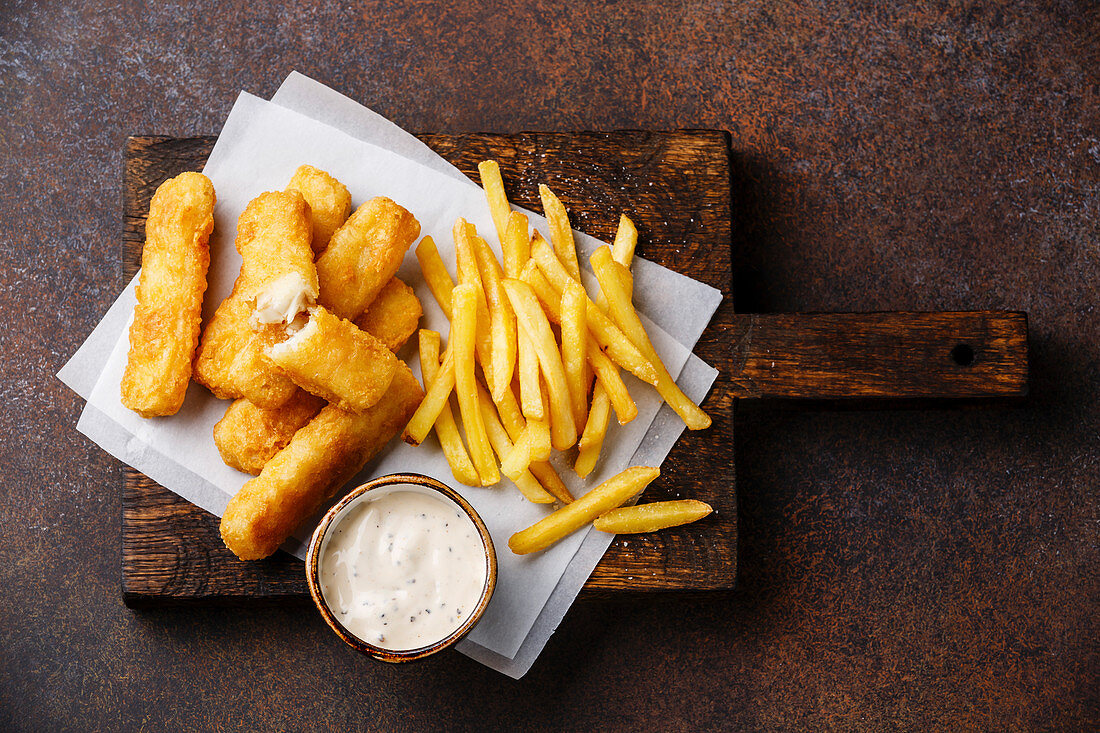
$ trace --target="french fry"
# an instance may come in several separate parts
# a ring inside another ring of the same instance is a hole
[[[610,412],[610,399],[602,384],[598,383],[594,389],[592,401],[588,414],[588,419],[581,437],[578,443],[579,451],[574,467],[575,472],[582,478],[587,477],[594,468],[598,460],[606,433]]]
[[[545,184],[540,184],[539,189],[545,215],[548,221],[551,241],[558,257],[571,277],[576,280],[580,281],[580,272],[572,230],[565,207],[551,190]]]
[[[600,515],[621,505],[636,495],[661,474],[658,467],[631,467],[604,482],[570,504],[562,507],[533,525],[513,535],[509,540],[509,546],[514,554],[527,554],[544,549],[590,522]]]
[[[517,357],[517,327],[514,313],[501,285],[502,274],[500,265],[488,244],[483,238],[476,236],[472,238],[478,267],[484,287],[489,313],[491,345],[491,360],[489,365],[483,364],[483,370],[491,371],[491,376],[487,375],[487,381],[492,387],[494,400],[510,387]]]
[[[500,418],[512,441],[518,440],[526,428],[534,422],[541,422],[541,429],[536,426],[532,431],[536,441],[545,441],[545,448],[540,451],[538,445],[533,446],[536,453],[549,456],[550,445],[549,426],[545,421],[528,421],[526,425],[512,389],[510,387],[496,404]],[[573,501],[573,496],[551,464],[544,459],[529,464],[529,469],[543,487],[564,505]]]
[[[607,391],[615,410],[617,419],[620,425],[625,425],[637,416],[637,407],[619,373],[618,367],[600,348],[593,338],[588,338],[586,342],[586,353],[587,361],[599,381]],[[553,323],[561,323],[560,298],[549,282],[538,268],[536,262],[532,261],[524,268],[521,279],[534,290],[549,320]]]
[[[526,429],[512,445],[512,449],[505,455],[501,456],[500,472],[514,481],[527,469],[531,462],[530,437]]]
[[[469,284],[474,285],[476,308],[475,346],[477,359],[485,369],[487,379],[491,379],[492,344],[489,326],[490,322],[487,299],[475,252],[473,239],[476,235],[476,230],[463,219],[459,218],[453,227],[453,234],[456,250],[456,266],[459,284]]]
[[[482,186],[486,193],[491,216],[492,216],[499,240],[503,243],[506,237],[509,216],[511,209],[504,188],[498,164],[495,160],[488,160],[479,163],[478,168],[482,183]]]
[[[546,378],[550,404],[550,420],[552,444],[557,450],[565,450],[575,444],[577,437],[576,424],[573,418],[568,386],[566,382],[560,353],[549,324],[532,290],[523,282],[512,279],[504,279],[503,286],[516,314],[518,323],[531,339],[538,357],[541,369]]]
[[[628,274],[623,266],[613,260],[609,248],[603,245],[590,258],[601,288],[607,295],[609,308],[613,318],[656,369],[658,376],[656,387],[661,396],[684,421],[688,428],[693,430],[704,429],[711,425],[711,418],[682,392],[671,377],[658,356],[633,306],[627,287],[626,278]]]
[[[424,398],[405,427],[403,440],[413,446],[420,445],[432,428],[444,406],[448,405],[449,397],[455,386],[454,356],[451,348],[448,346],[438,372],[432,380],[425,380],[426,390]]]
[[[567,383],[569,389],[574,420],[577,425],[583,425],[587,418],[587,407],[588,387],[585,371],[587,356],[587,338],[588,330],[585,316],[587,296],[583,287],[575,282],[569,284],[561,297],[561,355]]]
[[[486,429],[487,434],[495,452],[502,459],[513,451],[513,447],[506,429],[501,423],[494,405],[489,394],[481,385],[477,385],[478,389],[478,402]],[[530,472],[525,467],[514,477],[510,477],[517,487],[530,502],[543,504],[554,502],[554,497],[544,489]]]
[[[586,299],[587,319],[593,336],[611,359],[643,381],[655,386],[657,382],[657,373],[655,368],[642,354],[637,346],[628,339],[620,328],[589,299]],[[537,235],[532,243],[532,257],[548,280],[559,293],[563,292],[570,280],[565,268],[546,242]]]
[[[477,325],[478,303],[476,286],[472,283],[463,283],[456,286],[453,292],[453,316],[449,347],[454,355],[455,388],[471,457],[479,475],[482,485],[487,486],[497,483],[500,477],[487,434],[484,419],[479,405],[478,388],[474,366],[474,356]]]
[[[480,478],[469,457],[458,430],[449,404],[444,404],[435,422],[435,429],[445,456],[455,479],[464,484],[472,486],[481,486]],[[434,331],[423,329],[419,330],[419,355],[424,382],[431,383],[440,369],[439,360],[440,334]]]
[[[532,461],[540,462],[547,461],[550,455],[551,441],[549,424],[544,420],[536,420],[532,419],[527,421],[525,431],[528,436],[529,449]]]
[[[518,278],[523,267],[530,258],[529,225],[526,216],[518,212],[510,212],[505,235],[501,242],[504,262],[504,270],[506,277]]]
[[[520,397],[523,414],[530,420],[545,420],[544,404],[541,391],[538,357],[530,338],[522,329],[518,329],[517,336]]]
[[[612,258],[627,268],[631,266],[638,238],[638,232],[633,222],[626,215],[622,213],[612,248]]]
[[[452,292],[454,284],[439,254],[433,239],[429,236],[425,236],[417,246],[415,252],[425,281],[442,311],[449,321],[452,317]]]
[[[641,504],[613,509],[601,515],[594,520],[593,525],[597,530],[615,534],[622,534],[651,532],[696,521],[712,513],[712,507],[704,502],[693,500],[674,500]]]

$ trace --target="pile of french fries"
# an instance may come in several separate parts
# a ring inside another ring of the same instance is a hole
[[[598,463],[613,409],[620,426],[634,420],[639,411],[620,374],[622,368],[654,387],[692,430],[708,428],[712,420],[679,389],[657,354],[633,305],[632,262],[639,232],[629,218],[622,214],[613,247],[602,246],[589,259],[602,292],[594,302],[583,287],[573,232],[564,205],[546,185],[538,187],[549,226],[549,241],[530,227],[526,215],[511,210],[496,161],[485,161],[478,166],[503,256],[503,264],[474,226],[460,217],[453,226],[458,284],[450,276],[431,237],[425,237],[415,250],[425,281],[451,325],[444,351],[439,332],[419,331],[420,356],[426,396],[404,431],[405,441],[418,446],[434,427],[455,479],[470,486],[491,486],[507,475],[530,502],[570,504],[574,499],[548,460],[552,449],[563,452],[578,448],[572,465],[579,477],[587,477]],[[513,538],[510,545],[517,554],[542,548],[631,499],[659,474],[658,469],[629,469]],[[640,521],[653,528],[692,521],[700,517],[704,503],[661,502],[635,521],[632,514],[603,521],[606,531],[648,531],[629,528]],[[451,392],[457,397],[458,419],[452,410]]]

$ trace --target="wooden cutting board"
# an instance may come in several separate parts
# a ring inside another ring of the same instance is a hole
[[[626,593],[705,592],[733,589],[737,574],[737,503],[735,491],[733,409],[737,398],[852,399],[925,399],[1020,398],[1028,392],[1027,314],[1006,312],[735,315],[731,287],[731,184],[728,134],[718,131],[640,132],[624,131],[607,133],[523,133],[512,135],[420,135],[422,140],[477,181],[476,163],[491,157],[499,162],[511,202],[539,211],[537,183],[548,183],[568,207],[575,227],[604,240],[613,238],[620,212],[628,212],[640,230],[638,254],[720,289],[725,297],[694,352],[719,370],[719,376],[703,405],[715,422],[708,431],[685,432],[662,467],[662,477],[647,489],[645,499],[697,498],[712,504],[716,513],[698,523],[653,534],[616,539],[586,585],[581,597]],[[262,562],[240,562],[222,545],[216,518],[126,466],[123,481],[123,593],[128,605],[229,600],[306,598],[303,563],[282,552]],[[201,169],[213,145],[214,137],[176,138],[142,136],[128,139],[124,174],[124,274],[127,282],[138,269],[148,203],[158,184],[180,172]]]
[[[477,181],[476,163],[489,158],[499,161],[511,202],[541,212],[536,184],[547,182],[566,204],[576,227],[602,239],[613,239],[620,212],[628,212],[640,230],[638,254],[721,289],[725,298],[695,353],[722,372],[704,407],[714,418],[714,426],[700,433],[685,433],[663,466],[663,476],[647,490],[647,499],[694,497],[711,503],[717,513],[698,524],[643,537],[616,540],[586,586],[586,592],[712,590],[733,588],[737,576],[737,510],[733,465],[729,350],[723,347],[732,312],[730,245],[731,237],[729,141],[722,131],[659,133],[628,132],[495,135],[423,135],[422,140]],[[306,597],[303,563],[282,552],[263,562],[240,562],[221,544],[217,519],[128,467],[123,472],[123,590],[127,604],[216,599]],[[132,137],[127,144],[124,175],[124,274],[127,281],[139,267],[148,202],[159,183],[185,170],[201,170],[215,138]]]

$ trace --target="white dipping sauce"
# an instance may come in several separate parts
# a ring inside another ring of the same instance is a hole
[[[486,551],[475,524],[458,506],[439,493],[410,484],[400,484],[389,488],[370,491],[335,518],[320,553],[318,573],[323,598],[339,622],[351,633],[374,646],[396,651],[416,649],[439,641],[458,629],[474,611],[484,591],[487,571]]]

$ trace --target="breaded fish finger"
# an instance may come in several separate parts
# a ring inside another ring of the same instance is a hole
[[[333,235],[328,246],[318,258],[316,264],[319,276],[326,286],[319,302],[341,318],[353,319],[361,315],[398,270],[408,248],[420,234],[420,225],[412,214],[388,198],[377,197],[361,205]]]
[[[386,392],[399,362],[394,355],[381,341],[322,307],[315,307],[308,310],[308,321],[282,342],[265,347],[264,354],[300,387],[346,410],[360,412],[374,405]]]
[[[295,433],[317,415],[326,404],[324,400],[299,388],[286,403],[276,408],[268,409],[261,408],[244,399],[238,399],[231,404],[223,417],[214,427],[213,435],[215,443],[224,462],[231,467],[246,473],[259,474],[265,464],[289,443]]]
[[[216,197],[212,183],[201,173],[186,172],[161,184],[153,196],[146,225],[146,240],[142,254],[142,270],[136,290],[137,303],[129,333],[130,347],[126,369],[121,384],[121,401],[127,407],[145,417],[175,414],[180,409],[190,379],[201,319],[202,298],[207,286],[206,276],[209,263],[208,240],[213,227],[212,215]]]
[[[304,197],[311,210],[312,232],[312,248],[315,253],[320,253],[326,248],[333,233],[347,220],[351,205],[351,196],[346,186],[326,172],[309,165],[301,165],[295,172],[288,185],[286,190],[296,190]]]
[[[354,321],[358,327],[382,341],[392,351],[397,352],[416,330],[423,312],[421,304],[413,289],[395,276],[382,289],[366,311]]]
[[[296,433],[290,443],[265,466],[259,476],[248,481],[230,501],[222,518],[220,528],[225,545],[243,560],[260,559],[271,555],[299,524],[315,513],[326,499],[351,478],[402,429],[423,397],[421,386],[404,363],[400,363],[386,396],[372,408],[360,414],[344,412],[331,405],[327,406],[308,424]]]
[[[295,386],[289,378],[277,372],[263,356],[260,342],[252,331],[253,313],[257,295],[266,293],[268,297],[262,310],[272,313],[274,319],[292,317],[300,307],[315,303],[319,288],[310,245],[312,237],[308,205],[298,192],[267,192],[250,202],[238,221],[236,246],[242,257],[242,267],[231,294],[221,304],[204,330],[194,370],[194,378],[220,398],[231,399],[243,397],[260,406],[271,408],[284,403],[294,394]]]
[[[226,465],[247,473],[258,474],[269,460],[290,442],[296,432],[318,413],[325,403],[322,399],[298,388],[292,397],[283,405],[270,409],[262,408],[242,398],[235,401],[214,428],[214,441]],[[421,305],[410,287],[395,278],[384,288],[367,313],[377,314],[363,329],[385,343],[390,350],[396,352],[417,328]]]

